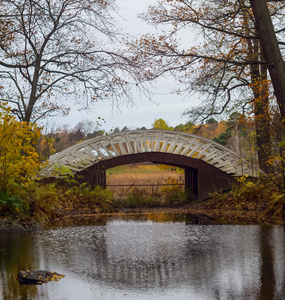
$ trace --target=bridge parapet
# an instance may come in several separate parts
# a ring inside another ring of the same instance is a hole
[[[149,152],[157,152],[175,154],[202,160],[207,163],[233,176],[240,176],[245,175],[257,177],[260,171],[252,166],[246,161],[240,158],[236,153],[221,145],[208,139],[195,135],[180,132],[163,130],[141,130],[137,131],[129,131],[93,138],[74,145],[50,157],[48,165],[41,170],[40,177],[62,177],[62,166],[68,174],[75,174],[97,163],[111,158],[125,155]]]

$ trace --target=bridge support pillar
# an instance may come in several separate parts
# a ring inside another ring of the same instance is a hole
[[[185,168],[185,172],[184,170],[185,176],[185,191],[186,191],[188,196],[188,200],[193,197],[197,197],[198,195],[198,170],[189,168]]]
[[[76,179],[80,182],[84,183],[87,182],[90,186],[94,187],[98,185],[102,187],[102,188],[106,188],[106,169],[102,166],[98,165],[94,165],[93,167],[88,170],[86,170],[82,171]]]
[[[98,185],[105,189],[106,187],[106,169],[101,167],[100,166],[97,170],[97,174],[95,175],[97,175],[95,179],[95,185]]]

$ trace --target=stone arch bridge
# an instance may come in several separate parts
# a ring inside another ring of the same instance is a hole
[[[246,161],[240,158],[237,154],[223,146],[208,139],[195,135],[173,131],[161,130],[139,130],[137,131],[129,131],[93,138],[74,145],[52,156],[48,160],[49,164],[42,169],[40,175],[43,178],[59,178],[69,174],[74,175],[82,182],[86,182],[92,185],[99,185],[106,188],[106,169],[112,168],[120,165],[143,162],[150,162],[171,165],[185,169],[185,189],[191,188],[193,194],[201,200],[207,198],[210,192],[219,191],[229,189],[231,183],[235,177],[245,175],[253,177],[258,177],[260,170],[254,168]]]

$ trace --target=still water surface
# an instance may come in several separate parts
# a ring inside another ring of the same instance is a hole
[[[229,299],[267,299],[285,299],[285,232],[283,226],[236,225],[207,225],[205,220],[183,215],[134,215],[77,221],[77,224],[58,224],[45,229],[33,232],[0,233],[0,300],[53,300],[128,299],[192,299],[196,300]],[[58,282],[51,282],[41,285],[20,285],[16,279],[17,271],[23,269],[43,269],[65,274],[65,277]]]

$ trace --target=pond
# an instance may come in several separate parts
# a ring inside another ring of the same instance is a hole
[[[0,233],[0,300],[76,300],[105,299],[193,299],[197,300],[228,299],[285,299],[285,235],[284,226],[274,225],[232,225],[214,224],[205,218],[180,214],[158,214],[104,216],[99,218],[65,221],[38,231]],[[39,269],[53,271],[66,275],[60,281],[47,283],[40,285],[20,285],[16,279],[18,270],[32,270]]]

